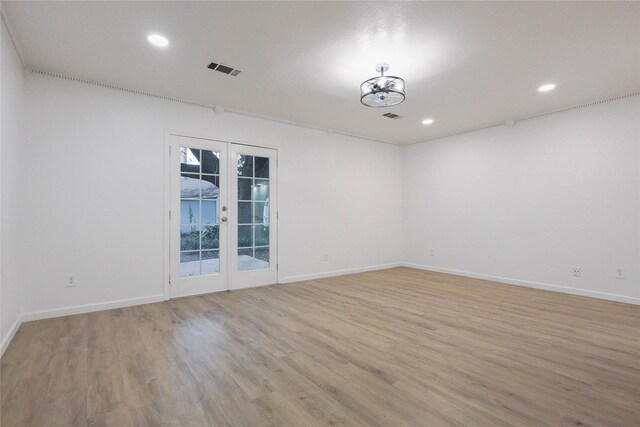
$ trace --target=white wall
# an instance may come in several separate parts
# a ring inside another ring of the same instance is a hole
[[[3,349],[10,331],[22,312],[22,290],[20,286],[21,272],[16,266],[20,241],[20,233],[17,225],[19,218],[19,208],[21,197],[26,188],[21,185],[22,176],[21,172],[24,156],[21,138],[22,125],[21,121],[23,93],[23,75],[22,66],[5,27],[2,22],[1,35],[0,68],[1,116],[0,147],[0,192],[1,196],[0,221],[1,238],[0,257],[0,330]]]
[[[25,80],[25,139],[24,188],[29,192],[20,209],[27,213],[20,227],[24,251],[20,266],[28,293],[25,311],[30,312],[128,299],[157,297],[163,293],[163,250],[165,129],[270,147],[279,148],[279,260],[281,281],[289,281],[344,270],[361,269],[401,262],[401,226],[398,209],[401,205],[401,148],[274,122],[226,113],[219,116],[206,109],[30,73]],[[77,273],[77,288],[65,288],[64,280],[67,273]],[[329,254],[329,262],[322,260],[325,252]]]
[[[167,129],[279,149],[280,277],[283,282],[402,263],[438,270],[638,303],[640,244],[640,99],[634,98],[519,123],[513,128],[494,128],[402,148],[233,114],[216,115],[206,109],[30,73],[23,82],[19,61],[2,37],[2,337],[21,312],[29,319],[67,313],[69,307],[100,308],[113,301],[145,302],[162,298],[164,279],[164,136]],[[64,281],[66,273],[77,273],[77,288],[65,288]],[[614,279],[614,267],[626,267],[626,280]],[[582,266],[582,278],[572,277],[571,266]],[[22,88],[24,84],[24,126],[20,126]]]
[[[627,99],[517,123],[514,128],[498,127],[405,147],[403,155],[403,185],[404,259],[413,265],[473,276],[495,278],[512,283],[637,303],[640,294],[640,97]],[[622,280],[614,277],[616,267],[626,267],[626,279]],[[573,277],[572,266],[582,267],[582,277]]]

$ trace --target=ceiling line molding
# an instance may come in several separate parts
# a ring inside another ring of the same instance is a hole
[[[640,96],[640,89],[629,93],[616,96],[609,97],[591,102],[578,104],[576,105],[563,107],[514,119],[497,122],[467,129],[429,138],[402,144],[405,146],[432,141],[458,135],[501,126],[507,126],[507,122],[511,122],[509,128],[520,122],[552,115],[593,106],[637,96]]]
[[[24,53],[21,47],[17,41],[17,39],[11,25],[9,24],[9,20],[6,16],[5,10],[0,7],[0,18],[6,30],[10,40],[23,67],[27,66],[26,65],[26,61]]]
[[[601,104],[620,100],[640,95],[640,88],[630,93],[609,97],[586,103],[563,107],[510,120],[504,120],[432,137],[415,141],[394,143],[392,142],[368,137],[326,127],[292,121],[230,108],[224,107],[224,112],[254,118],[320,131],[328,136],[335,134],[380,143],[398,146],[406,146],[445,138],[495,127],[505,126],[507,122],[511,122],[511,126],[519,122],[525,121]],[[141,90],[127,88],[112,84],[95,81],[37,69],[29,68],[32,73],[46,76],[110,89],[179,103],[215,111],[216,106],[152,93]]]
[[[612,97],[610,97],[595,101],[561,108],[545,112],[535,114],[531,115],[515,120],[515,122],[524,121],[546,116],[588,107],[605,103],[612,102],[640,95],[640,90],[637,91]]]
[[[38,69],[29,68],[28,70],[32,73],[41,75],[105,88],[154,98],[163,100],[170,101],[215,111],[216,105],[211,105],[157,94],[141,90],[128,88],[109,83],[105,83]],[[224,106],[224,112],[248,117],[255,118],[298,127],[320,131],[328,135],[337,134],[344,136],[356,138],[373,142],[399,146],[403,145],[400,143],[394,143],[384,140],[376,139],[331,128],[329,133],[327,127],[292,121],[230,108]]]

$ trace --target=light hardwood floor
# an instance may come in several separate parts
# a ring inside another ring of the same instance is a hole
[[[128,426],[132,425],[299,426],[334,425],[365,426],[547,426],[574,425],[640,426],[640,307],[403,268],[187,298],[160,303],[26,323],[20,329],[1,361],[1,426]]]

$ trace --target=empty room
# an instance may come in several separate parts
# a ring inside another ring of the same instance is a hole
[[[0,427],[151,426],[363,426],[640,426],[640,2],[559,2],[1,1],[0,72]]]

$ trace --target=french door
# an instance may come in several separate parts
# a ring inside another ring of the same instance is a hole
[[[170,196],[169,244],[170,262],[170,298],[277,283],[277,257],[276,150],[218,141],[174,135],[170,135]]]

